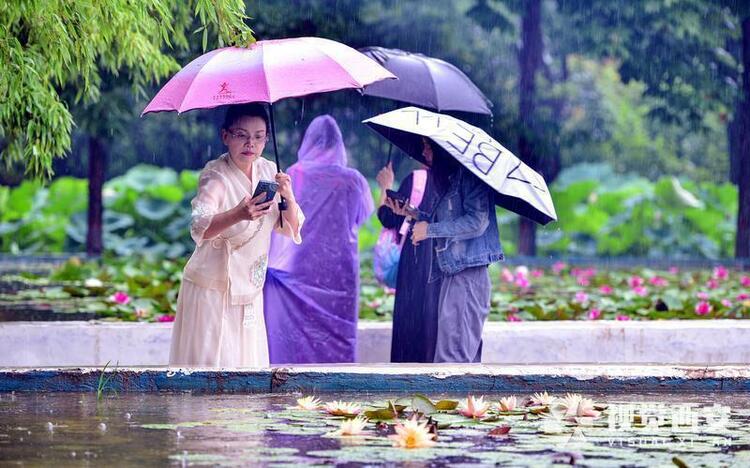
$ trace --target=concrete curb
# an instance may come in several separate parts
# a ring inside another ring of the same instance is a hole
[[[494,364],[564,364],[587,363],[639,364],[666,363],[677,365],[725,365],[750,363],[750,320],[687,320],[681,321],[565,321],[508,323],[491,321],[484,328],[483,362]],[[122,367],[167,365],[172,323],[119,323],[91,321],[87,322],[0,322],[0,367],[102,366],[108,362]],[[358,363],[390,362],[391,323],[361,321],[358,326]]]
[[[539,366],[439,365],[393,365],[352,366],[346,365],[285,367],[265,369],[199,369],[138,368],[106,369],[105,376],[112,376],[108,388],[118,392],[190,391],[216,393],[227,392],[271,393],[386,392],[467,393],[487,394],[500,393],[530,393],[539,391],[597,393],[639,393],[652,392],[667,393],[750,392],[750,366],[605,366],[595,365]],[[96,368],[46,368],[42,369],[0,369],[0,392],[95,392],[103,369]]]

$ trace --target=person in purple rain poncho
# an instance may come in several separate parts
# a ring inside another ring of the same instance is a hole
[[[298,153],[298,162],[291,166],[287,172],[292,178],[293,189],[298,203],[306,215],[306,221],[302,229],[305,242],[298,246],[280,236],[273,236],[269,259],[269,265],[264,291],[266,320],[271,364],[354,362],[356,358],[356,342],[359,288],[358,229],[374,211],[373,199],[366,179],[357,170],[347,167],[347,156],[341,132],[335,120],[328,114],[314,119],[306,131]]]

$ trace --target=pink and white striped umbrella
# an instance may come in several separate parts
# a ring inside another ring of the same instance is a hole
[[[141,115],[151,112],[168,111],[184,112],[195,109],[253,102],[273,103],[281,99],[350,88],[362,88],[376,81],[397,78],[378,63],[354,49],[336,41],[314,37],[301,37],[285,39],[259,41],[246,48],[228,47],[214,50],[195,59],[181,70],[163,87],[146,107]]]

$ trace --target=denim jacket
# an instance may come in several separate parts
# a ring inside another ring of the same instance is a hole
[[[478,178],[466,170],[462,168],[449,177],[449,188],[434,210],[430,218],[427,230],[427,238],[435,238],[436,259],[440,270],[444,275],[452,275],[470,267],[487,265],[504,259],[499,237],[496,215],[493,190]],[[430,276],[434,277],[437,272],[431,272]]]

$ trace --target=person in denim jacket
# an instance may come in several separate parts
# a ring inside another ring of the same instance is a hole
[[[482,341],[481,336],[484,323],[489,313],[491,288],[488,265],[504,258],[499,238],[494,199],[494,190],[462,166],[443,150],[424,139],[425,151],[432,151],[434,160],[433,167],[438,178],[443,180],[442,196],[432,213],[422,215],[423,220],[413,226],[412,243],[418,243],[426,239],[434,239],[434,252],[429,281],[441,279],[438,319],[438,332],[434,362],[481,362]]]

